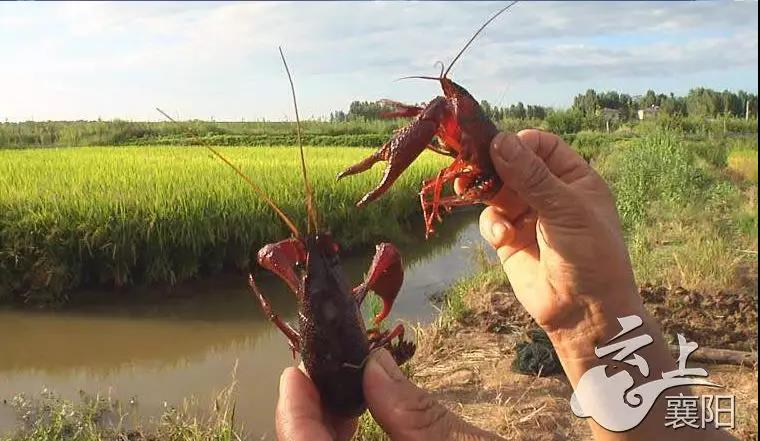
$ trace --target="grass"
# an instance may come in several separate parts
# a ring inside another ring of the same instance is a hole
[[[9,404],[22,423],[19,429],[0,438],[0,441],[107,441],[120,440],[143,441],[239,441],[244,438],[244,430],[235,420],[235,402],[233,396],[236,383],[234,374],[230,385],[218,393],[207,412],[199,412],[200,407],[195,399],[185,400],[179,408],[169,407],[156,421],[150,421],[149,427],[141,425],[132,414],[136,411],[134,405],[121,403],[108,396],[89,396],[82,393],[79,400],[68,400],[48,391],[43,391],[37,398],[29,398],[23,395],[16,395]]]
[[[366,412],[359,418],[357,430],[352,440],[359,441],[391,441],[390,436],[383,431],[379,424],[375,421],[370,412]]]
[[[180,145],[192,143],[212,143],[216,145],[293,145],[295,141],[295,128],[292,122],[217,122],[211,121],[153,122],[114,120],[110,121],[50,121],[40,122],[0,123],[0,148],[56,147],[116,145],[142,145],[159,144]],[[321,145],[344,146],[374,146],[382,144],[367,144],[369,141],[387,137],[404,122],[400,120],[355,120],[345,122],[303,121],[302,126],[306,142]]]
[[[756,138],[753,151],[749,141],[706,138],[699,140],[687,140],[677,132],[655,131],[624,147],[612,148],[609,155],[601,158],[600,170],[613,188],[624,227],[637,278],[640,283],[666,284],[711,291],[737,287],[743,283],[741,272],[756,259],[757,235],[752,231],[757,222],[757,188],[749,176],[741,183],[730,175],[729,170],[739,171],[739,167],[750,168],[753,155],[756,164]],[[731,166],[731,161],[741,165]]]
[[[653,201],[668,201],[678,205],[683,205],[703,192],[706,187],[706,178],[702,170],[695,166],[695,158],[693,153],[681,147],[678,137],[669,132],[658,132],[639,138],[631,147],[616,149],[607,159],[611,162],[604,170],[616,197],[618,210],[625,228],[630,230],[645,220],[649,208]]]
[[[482,291],[504,285],[507,280],[502,268],[497,264],[480,270],[473,275],[460,280],[450,287],[445,295],[443,304],[441,308],[441,313],[436,324],[441,330],[448,330],[456,323],[465,321],[472,313],[473,309],[468,303],[467,299],[467,295],[475,291]]]
[[[757,149],[737,149],[730,153],[727,159],[728,168],[732,171],[738,174],[748,181],[757,184],[758,176],[758,153]]]
[[[87,148],[0,150],[0,300],[61,301],[76,288],[91,286],[121,286],[148,283],[173,283],[226,269],[246,270],[260,245],[287,237],[289,233],[280,220],[232,171],[203,148],[171,147],[100,147]],[[335,183],[335,173],[372,152],[368,149],[320,147],[306,149],[308,169],[323,227],[329,228],[345,249],[385,239],[403,241],[412,218],[418,213],[418,200],[413,197],[423,179],[434,175],[447,159],[426,153],[404,174],[385,197],[361,210],[354,207],[355,202],[379,181],[383,167]],[[224,148],[220,150],[259,183],[294,221],[304,226],[305,212],[297,149],[286,147],[263,148]]]
[[[0,121],[0,148],[60,147],[113,145],[176,145],[199,144],[260,146],[293,145],[295,141],[295,129],[292,123],[259,121],[246,122],[184,121],[179,123],[114,120],[110,121],[30,121],[14,123]],[[302,122],[305,142],[312,145],[341,146],[379,146],[396,129],[409,123],[405,119],[385,120],[368,120],[359,118],[340,122],[308,120]],[[730,133],[757,133],[757,119],[727,118],[708,119],[695,117],[670,117],[664,115],[657,119],[642,121],[632,120],[621,125],[615,122],[614,126],[644,134],[658,130],[676,131],[701,136],[717,136]],[[604,122],[597,115],[585,117],[580,111],[558,111],[549,114],[545,119],[527,118],[506,118],[496,122],[499,129],[515,132],[525,128],[542,128],[571,137],[577,132],[604,129]]]

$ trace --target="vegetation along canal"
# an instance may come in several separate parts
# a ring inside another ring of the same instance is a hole
[[[225,275],[186,284],[172,291],[171,295],[153,295],[148,291],[137,293],[127,301],[108,299],[95,304],[52,311],[7,309],[0,310],[0,400],[9,400],[18,392],[30,397],[38,396],[44,387],[72,400],[78,398],[79,392],[108,394],[122,402],[128,412],[143,419],[162,414],[167,406],[180,406],[183,399],[193,396],[205,406],[222,389],[230,384],[236,363],[236,417],[257,440],[257,435],[271,434],[278,379],[283,367],[295,363],[285,340],[264,317],[241,276]],[[425,323],[433,318],[436,312],[430,298],[458,279],[475,271],[472,255],[481,245],[474,211],[451,215],[434,241],[415,240],[401,246],[406,262],[405,282],[390,319]],[[295,298],[278,279],[262,274],[259,280],[277,312],[295,322]],[[351,281],[359,281],[370,262],[372,249],[368,248],[345,259],[345,267]],[[17,426],[16,415],[6,406],[0,406],[0,434]],[[141,295],[147,299],[136,302]]]

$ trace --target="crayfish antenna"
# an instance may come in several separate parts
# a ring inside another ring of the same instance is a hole
[[[260,187],[247,175],[237,166],[235,165],[213,147],[205,145],[207,149],[229,166],[253,189],[255,193],[264,200],[283,221],[291,232],[297,237],[301,237],[300,233],[293,222],[274,202],[264,190]],[[156,110],[173,123],[179,123],[175,119],[156,106]]]
[[[500,15],[519,2],[515,0],[503,8],[498,11],[492,16],[479,28],[455,57],[449,65],[444,71],[445,64],[438,60],[435,65],[441,64],[441,73],[439,77],[421,76],[409,76],[398,78],[394,82],[407,79],[424,79],[440,81],[446,77],[455,63],[471,44],[480,33],[484,29],[494,20]]]
[[[497,12],[490,18],[479,28],[465,45],[455,57],[449,65],[445,72],[443,72],[440,79],[444,79],[455,63],[476,38],[482,30],[486,27],[501,14],[509,9],[513,6],[519,1],[515,0]]]
[[[423,76],[404,76],[406,77],[402,77],[395,80],[393,81],[395,82],[408,79],[422,79],[438,81],[442,79],[437,77]]]
[[[445,66],[444,62],[439,60],[434,63],[435,66],[440,65],[440,73],[439,77],[442,78],[444,77],[444,72]]]
[[[278,47],[288,78],[290,84],[295,112],[297,131],[297,138],[300,154],[301,166],[305,189],[307,212],[307,230],[310,232],[313,224],[315,234],[319,232],[318,217],[314,201],[312,189],[308,180],[307,175],[303,146],[301,136],[301,127],[296,98],[296,95],[293,80],[284,55],[282,48]]]

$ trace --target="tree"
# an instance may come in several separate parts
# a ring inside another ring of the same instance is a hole
[[[544,107],[536,105],[528,105],[526,110],[526,114],[527,118],[545,119],[548,110]]]
[[[576,96],[574,100],[572,108],[581,112],[585,115],[594,115],[600,107],[600,103],[599,98],[596,93],[594,89],[588,89],[585,94]]]
[[[618,110],[620,119],[625,121],[634,118],[638,109],[659,106],[662,114],[672,116],[689,116],[707,118],[714,118],[722,115],[729,116],[744,117],[748,105],[750,115],[757,116],[758,104],[758,96],[741,90],[736,92],[725,90],[721,92],[705,88],[694,88],[685,97],[672,94],[658,93],[650,89],[642,96],[635,100],[631,95],[612,90],[599,92],[589,88],[585,93],[575,95],[571,109],[577,113],[561,116],[575,122],[576,115],[581,115],[583,127],[590,128],[598,126],[600,110],[606,108]],[[480,105],[486,117],[494,121],[499,121],[506,118],[521,119],[529,118],[546,119],[553,113],[551,108],[519,102],[503,107],[496,106],[485,100],[481,100]],[[330,121],[367,120],[378,119],[382,113],[396,110],[378,102],[352,101],[347,112],[341,110],[330,113]],[[415,104],[423,108],[428,103]],[[555,114],[554,119],[561,118]],[[567,129],[567,125],[563,125],[563,129]]]
[[[526,110],[523,103],[522,102],[518,102],[516,106],[516,110],[515,110],[517,118],[522,119],[526,118]]]
[[[494,115],[493,114],[493,109],[489,102],[486,100],[482,100],[480,104],[481,107],[484,113],[487,117],[492,119]]]
[[[684,98],[675,96],[672,92],[669,96],[665,96],[660,99],[660,111],[664,114],[670,116],[682,116],[686,114],[686,108]]]
[[[728,90],[724,90],[721,94],[721,102],[722,106],[721,111],[723,115],[743,116],[745,109],[745,102],[740,99],[738,95]]]
[[[577,109],[571,109],[567,110],[556,110],[549,113],[546,118],[547,129],[555,133],[560,134],[576,133],[582,129],[584,117],[583,113]]]
[[[606,91],[599,94],[598,95],[599,106],[602,108],[619,109],[621,108],[620,94],[616,91]]]
[[[690,116],[703,117],[713,117],[717,116],[722,106],[719,94],[710,89],[702,88],[690,89],[686,99],[686,103],[687,111]]]
[[[650,89],[646,93],[640,100],[639,104],[641,108],[649,108],[653,106],[657,106],[658,102],[656,93]]]
[[[636,107],[635,102],[632,96],[628,94],[620,94],[619,98],[621,107],[619,109],[621,113],[621,119],[626,120],[636,117]]]

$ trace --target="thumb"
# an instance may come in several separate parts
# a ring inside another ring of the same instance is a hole
[[[538,211],[540,215],[552,218],[556,215],[573,209],[572,194],[566,184],[553,174],[541,158],[530,148],[525,146],[515,134],[502,132],[493,139],[491,146],[491,159],[498,174],[506,186],[512,190],[529,205]]]
[[[364,390],[368,407],[373,417],[393,441],[452,440],[483,440],[500,439],[467,424],[439,403],[429,394],[411,383],[401,371],[388,351],[381,349],[372,354],[366,366],[364,376]]]

